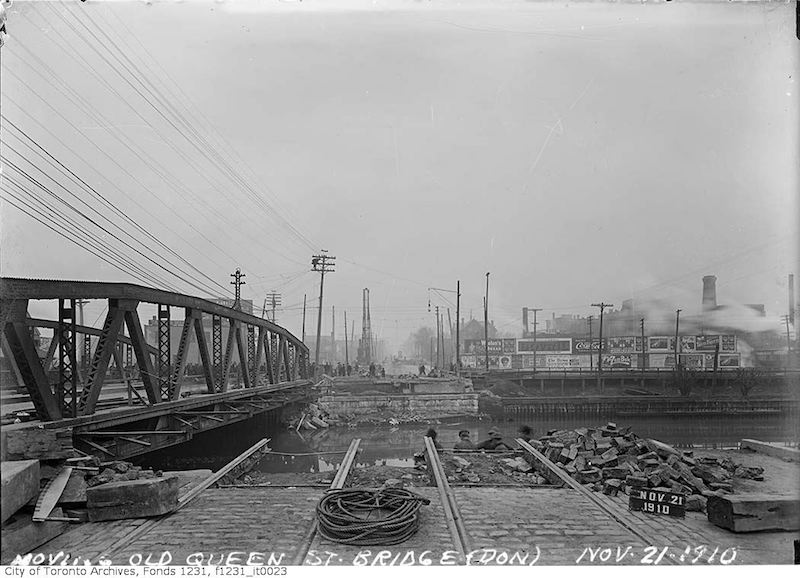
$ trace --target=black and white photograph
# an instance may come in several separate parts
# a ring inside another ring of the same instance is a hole
[[[636,576],[671,571],[788,573],[800,560],[800,278],[800,9],[794,0],[0,0],[0,569],[8,577],[136,576],[253,577],[409,570],[475,576],[497,569]]]

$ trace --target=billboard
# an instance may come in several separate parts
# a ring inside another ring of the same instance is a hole
[[[680,336],[680,352],[692,352],[696,350],[696,340],[695,336]]]
[[[573,341],[573,348],[572,352],[575,354],[580,354],[597,353],[600,349],[600,340],[594,337],[591,341],[587,338],[575,338]],[[604,350],[606,347],[606,339],[604,339]]]
[[[738,354],[721,354],[719,357],[719,368],[735,368],[740,366],[740,359]]]
[[[659,336],[657,337],[648,337],[648,350],[651,352],[665,352],[674,351],[675,340],[674,337]]]
[[[692,369],[703,369],[704,365],[704,354],[680,354],[680,360],[682,365],[687,368]]]
[[[564,369],[572,367],[579,367],[579,360],[570,355],[547,355],[545,361],[546,367],[549,369]]]
[[[721,345],[721,336],[717,335],[701,335],[695,337],[696,347],[696,351],[710,352],[714,352],[716,349],[716,347]]]
[[[477,368],[477,356],[473,354],[472,355],[468,354],[469,355],[461,355],[462,367],[467,368]]]
[[[722,335],[721,338],[721,351],[730,352],[736,352],[736,335]]]
[[[465,353],[481,355],[485,355],[486,351],[484,346],[485,340],[481,339],[465,339],[463,343]],[[507,340],[499,339],[488,339],[488,351],[490,355],[498,355],[504,353],[503,342]]]
[[[602,357],[603,368],[628,368],[632,367],[631,355],[627,354],[603,354]]]
[[[570,353],[572,350],[572,338],[542,338],[536,340],[535,345],[533,339],[521,339],[517,341],[518,353],[529,353],[535,351],[541,353]]]
[[[629,337],[612,337],[608,338],[607,344],[604,350],[610,353],[630,353],[641,350],[641,340],[633,336]]]

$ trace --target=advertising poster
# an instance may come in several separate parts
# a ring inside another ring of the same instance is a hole
[[[512,369],[512,359],[510,355],[503,355],[498,357],[498,365],[500,369]]]
[[[736,335],[722,335],[721,338],[721,351],[732,352],[736,351]]]
[[[695,337],[696,346],[696,350],[706,352],[714,352],[717,346],[721,344],[721,339],[719,335],[701,335]]]
[[[680,356],[681,364],[685,367],[691,369],[703,369],[704,365],[704,354],[681,354]]]
[[[648,342],[648,350],[652,352],[665,352],[674,351],[674,344],[675,342],[674,337],[660,337],[649,337]]]
[[[473,354],[471,355],[461,355],[462,367],[467,368],[477,368],[477,356]]]
[[[740,366],[740,359],[738,354],[725,354],[719,356],[719,368],[736,368]]]
[[[572,340],[573,342],[573,353],[578,354],[586,354],[594,352],[595,353],[599,352],[600,348],[600,340],[596,338],[591,339],[591,344],[589,338],[576,338]],[[604,344],[607,346],[606,339],[603,339]]]
[[[510,338],[503,338],[502,341],[502,354],[516,354],[516,339]]]
[[[648,367],[656,369],[671,368],[675,367],[674,355],[670,354],[650,354],[648,357]]]
[[[685,352],[692,352],[696,350],[696,340],[695,336],[680,336],[680,351]]]
[[[603,368],[631,368],[631,355],[627,354],[605,354],[602,356]]]
[[[546,367],[549,369],[564,369],[572,367],[577,367],[578,360],[576,358],[573,365],[573,358],[569,355],[546,355]]]
[[[535,351],[539,353],[570,353],[572,350],[572,339],[568,338],[543,338],[537,340],[534,347],[534,339],[521,339],[517,341],[518,353],[529,353]]]
[[[521,355],[522,360],[523,368],[528,369],[532,369],[534,366],[534,357],[536,357],[536,361],[535,364],[537,369],[547,369],[546,360],[546,356],[540,355],[536,356],[532,355]]]
[[[607,351],[610,353],[630,353],[636,351],[636,339],[633,335],[629,337],[610,337],[608,340]]]
[[[703,354],[704,360],[704,367],[707,369],[712,369],[713,371],[714,366],[714,362],[715,354],[711,353],[705,353]]]

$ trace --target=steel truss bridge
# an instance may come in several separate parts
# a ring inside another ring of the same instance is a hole
[[[39,427],[61,430],[71,428],[76,449],[119,459],[190,440],[193,434],[250,417],[308,397],[309,349],[288,330],[267,320],[207,300],[132,284],[77,281],[0,278],[0,318],[3,351],[34,405]],[[112,360],[116,371],[137,398],[137,405],[107,408],[101,401],[101,393],[108,382]],[[77,324],[78,300],[107,301],[107,313],[101,329]],[[185,371],[192,342],[196,343],[202,368],[202,391],[187,391]],[[156,305],[158,334],[157,345],[147,344],[140,321],[139,304]],[[30,300],[54,300],[58,302],[58,320],[32,318],[29,313]],[[53,329],[53,338],[43,358],[34,341],[34,328]],[[177,308],[183,312],[177,351],[172,351],[170,319]],[[204,320],[211,320],[210,344],[204,329]],[[232,380],[232,365],[238,361],[236,380]],[[144,396],[131,384],[135,379]],[[227,338],[223,341],[223,326],[227,326]]]

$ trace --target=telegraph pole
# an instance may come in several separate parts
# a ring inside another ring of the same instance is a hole
[[[486,290],[484,300],[484,320],[485,348],[485,369],[487,373],[489,370],[489,364],[488,341],[488,303],[489,281],[489,277],[490,273],[488,271],[486,274]]]
[[[682,310],[677,308],[676,313],[676,320],[675,339],[674,350],[675,360],[675,364],[676,370],[680,366],[679,357],[679,350],[680,352],[679,343],[679,317]]]
[[[344,312],[344,322],[345,344],[345,373],[347,376],[347,367],[349,364],[348,340],[347,330],[347,326],[346,309]]]
[[[529,308],[528,311],[533,311],[534,318],[533,323],[533,354],[533,371],[534,376],[537,368],[537,324],[538,326],[537,318],[537,312],[542,311],[542,308]]]
[[[644,379],[645,368],[646,362],[646,356],[645,349],[646,351],[645,336],[645,330],[644,326],[645,320],[643,317],[640,321],[642,349],[641,368],[642,366],[642,378]]]
[[[440,335],[439,312],[439,306],[435,306],[436,318],[436,330],[437,334],[436,339],[436,366],[439,367],[440,353]]]
[[[593,359],[592,350],[593,336],[592,327],[593,315],[588,316],[589,336],[589,347],[590,367],[590,371],[593,370]]]
[[[305,342],[306,332],[306,294],[304,294],[303,308],[302,323],[302,340],[303,344]]]
[[[786,329],[787,349],[787,358],[786,367],[789,368],[792,364],[792,353],[790,333],[790,316],[786,314],[783,318],[785,325]]]
[[[460,298],[461,294],[460,291],[460,280],[457,281],[457,286],[456,323],[456,345],[455,349],[456,353],[456,373],[457,377],[460,377],[460,368],[461,364],[460,359]]]
[[[276,306],[281,306],[281,295],[274,291],[266,295],[265,303],[269,304],[272,311],[272,323],[276,322]]]
[[[234,274],[229,275],[235,280],[229,283],[235,286],[235,298],[233,306],[234,309],[241,311],[240,288],[241,284],[242,285],[247,283],[241,280],[241,279],[247,275],[242,274],[240,268],[237,268]]]
[[[320,273],[320,285],[319,304],[317,330],[316,336],[315,359],[315,368],[319,367],[319,361],[322,317],[323,298],[324,276],[326,272],[334,272],[335,261],[336,257],[328,255],[326,250],[321,250],[321,254],[313,256],[311,261],[312,267],[312,271]]]
[[[598,362],[598,380],[602,369],[602,363],[603,341],[603,321],[604,309],[607,307],[613,307],[613,304],[607,304],[602,302],[600,303],[592,304],[592,306],[599,307],[600,309],[599,341]],[[590,345],[591,348],[591,342]]]
[[[449,348],[450,357],[452,361],[453,348],[452,344],[453,338],[453,328],[451,316],[449,307],[447,308],[448,318],[448,322],[450,339],[451,343],[450,342],[450,348],[445,347],[446,352]],[[444,343],[444,336],[443,341]]]

